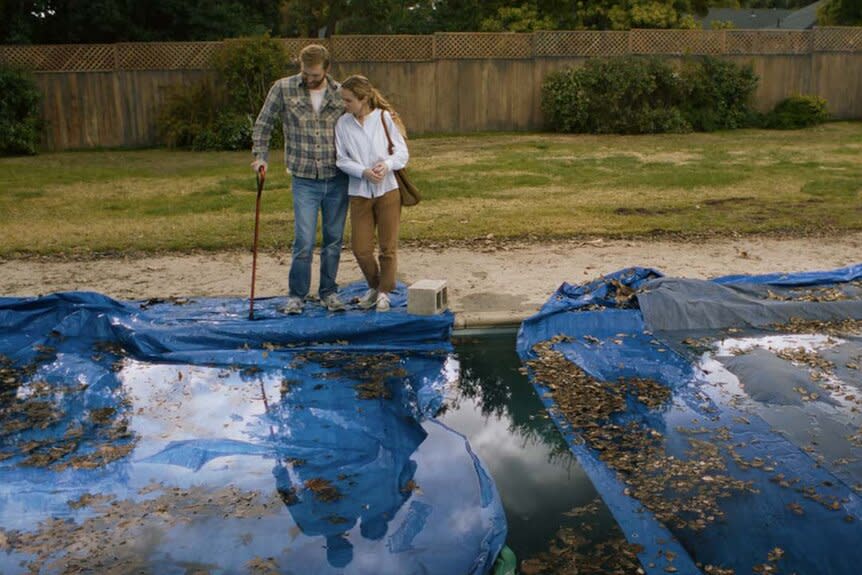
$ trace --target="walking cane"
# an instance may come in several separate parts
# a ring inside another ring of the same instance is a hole
[[[257,192],[255,218],[253,250],[253,260],[251,282],[251,288],[249,314],[249,319],[254,320],[254,300],[256,269],[256,264],[258,247],[259,221],[261,197],[265,179],[266,170],[264,166],[260,166],[257,175]]]

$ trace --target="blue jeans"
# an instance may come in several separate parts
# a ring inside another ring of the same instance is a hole
[[[312,256],[315,247],[318,213],[322,213],[322,246],[321,251],[319,296],[323,298],[329,294],[337,291],[336,277],[341,254],[343,234],[348,206],[348,177],[340,171],[337,176],[325,180],[309,179],[292,176],[292,187],[294,214],[294,237],[291,268],[289,274],[289,296],[305,298],[310,290]]]

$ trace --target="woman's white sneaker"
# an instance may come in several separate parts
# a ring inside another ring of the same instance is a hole
[[[365,294],[358,299],[357,305],[362,309],[370,309],[376,306],[378,298],[378,291],[375,289],[370,289],[365,292]]]
[[[388,296],[385,292],[381,292],[378,296],[376,302],[376,311],[381,312],[390,310],[391,305],[390,300]]]

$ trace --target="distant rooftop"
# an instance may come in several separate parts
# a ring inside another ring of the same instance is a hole
[[[797,10],[775,9],[751,9],[711,8],[708,13],[701,21],[704,29],[711,29],[713,22],[731,22],[734,29],[794,29],[799,30],[810,29],[816,24],[817,10],[824,0],[820,0]]]

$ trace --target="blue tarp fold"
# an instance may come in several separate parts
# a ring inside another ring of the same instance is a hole
[[[538,314],[524,321],[518,336],[518,351],[523,361],[536,359],[535,345],[556,337],[553,348],[588,375],[611,389],[634,377],[651,380],[668,390],[668,400],[651,408],[629,392],[624,407],[602,423],[619,443],[637,433],[656,440],[641,448],[632,447],[627,454],[649,468],[633,471],[596,450],[588,429],[573,428],[553,394],[555,390],[531,374],[537,391],[630,542],[645,546],[640,558],[646,573],[700,573],[707,564],[741,573],[760,572],[854,574],[862,558],[862,550],[854,543],[862,538],[862,478],[859,401],[862,396],[862,297],[862,264],[834,271],[726,277],[710,282],[664,278],[657,271],[633,267],[580,286],[563,285]],[[717,512],[697,525],[696,515],[681,510],[714,492]],[[725,309],[744,302],[746,314]],[[660,488],[662,497],[638,499]],[[728,489],[713,490],[718,483]],[[649,316],[640,308],[649,305]],[[776,320],[790,320],[782,327]]]
[[[36,298],[0,298],[0,566],[2,573],[133,572],[183,573],[199,569],[211,573],[265,572],[302,573],[487,573],[506,538],[505,518],[495,486],[464,438],[433,419],[456,372],[449,339],[453,316],[416,317],[405,313],[403,288],[389,313],[350,311],[334,314],[313,303],[298,317],[278,313],[283,297],[256,301],[256,321],[247,320],[247,301],[223,299],[119,302],[95,293],[71,292]],[[345,297],[360,294],[363,286],[350,286]]]

